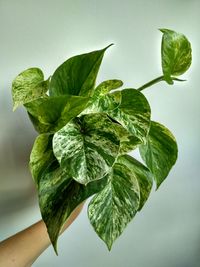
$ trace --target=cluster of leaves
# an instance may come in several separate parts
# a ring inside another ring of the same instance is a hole
[[[115,240],[123,231],[126,226],[143,206],[148,198],[154,179],[158,188],[167,176],[177,158],[177,145],[174,137],[166,127],[157,122],[151,120],[149,103],[141,91],[155,83],[163,80],[170,84],[188,69],[191,63],[191,49],[190,44],[184,35],[162,28],[162,63],[163,75],[156,79],[137,89],[131,88],[119,90],[123,83],[119,80],[107,80],[95,87],[95,82],[103,56],[107,48],[89,53],[76,56],[69,59],[56,69],[54,73],[48,80],[44,80],[44,76],[41,70],[37,68],[31,68],[18,75],[13,82],[12,90],[14,110],[20,105],[24,105],[35,128],[39,134],[35,141],[30,157],[30,169],[38,190],[39,202],[42,217],[47,227],[49,236],[56,252],[57,252],[57,240],[62,227],[73,210],[83,201],[95,194],[88,205],[88,217],[97,234],[107,244],[109,251]],[[127,154],[138,147],[144,164]]]

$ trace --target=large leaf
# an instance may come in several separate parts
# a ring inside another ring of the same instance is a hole
[[[119,156],[117,162],[123,164],[131,170],[133,176],[137,179],[140,189],[140,205],[138,210],[141,210],[148,198],[152,188],[153,180],[152,175],[148,168],[147,168],[142,164],[138,161],[132,157],[128,155]]]
[[[123,164],[119,163],[115,163],[112,172],[108,176],[108,183],[103,190],[98,193],[91,201],[88,207],[88,214],[90,221],[96,232],[102,240],[106,243],[109,250],[111,249],[113,243],[120,235],[136,213],[139,206],[140,199],[140,195],[138,182],[136,178],[129,169]]]
[[[45,94],[48,89],[48,82],[50,81],[44,81],[44,77],[43,73],[40,69],[36,68],[31,68],[24,71],[17,76],[14,80],[12,84],[12,88],[13,106],[13,110],[14,110],[19,106],[23,104],[27,103],[42,96],[43,96],[47,95]]]
[[[106,177],[100,180],[90,183],[86,186],[78,183],[69,177],[69,175],[59,167],[58,163],[54,162],[43,174],[39,182],[39,201],[42,217],[47,227],[50,239],[57,254],[57,240],[62,227],[74,209],[82,202],[92,195],[98,192],[103,189],[107,182],[107,178]]]
[[[37,186],[38,184],[42,174],[48,167],[52,162],[53,161],[55,161],[55,157],[53,153],[52,146],[52,141],[53,135],[49,134],[42,134],[38,136],[35,141],[31,152],[29,165],[31,172],[32,175],[36,183]]]
[[[118,155],[120,147],[120,140],[118,136],[118,133],[115,129],[115,124],[108,118],[106,114],[100,113],[88,114],[75,119],[67,124],[54,135],[53,140],[53,150],[56,157],[61,164],[62,168],[66,169],[70,176],[82,184],[86,184],[91,181],[100,179],[108,173]]]
[[[114,120],[121,124],[130,134],[129,138],[131,138],[135,140],[138,139],[138,143],[145,142],[149,130],[150,124],[150,113],[151,113],[149,104],[147,100],[144,95],[137,90],[133,89],[124,89],[121,91],[117,91],[112,93],[108,93],[109,90],[104,90],[103,85],[94,95],[87,108],[82,112],[85,113],[100,112],[104,112],[110,116]],[[117,80],[119,87],[121,82]],[[111,83],[112,81],[106,81]],[[115,84],[113,82],[113,87]],[[109,89],[112,90],[112,87]]]
[[[72,119],[76,117],[85,107],[89,99],[89,98],[79,96],[65,95],[66,96],[48,97],[44,98],[40,98],[26,104],[25,105],[27,110],[31,115],[33,124],[37,127],[40,132],[54,132],[58,130],[64,126],[68,122]]]
[[[192,59],[191,48],[190,42],[188,40],[183,34],[175,32],[171,30],[165,29],[161,29],[162,34],[163,32],[162,43],[161,53],[162,57],[162,67],[165,80],[170,84],[173,84],[173,80],[171,76],[178,76],[186,72],[189,67],[190,67]]]
[[[151,124],[150,130],[146,144],[140,146],[140,153],[142,158],[146,164],[153,174],[158,188],[167,176],[172,167],[176,162],[178,150],[177,145],[175,138],[172,134],[166,127],[162,125],[157,122],[152,121]]]
[[[93,93],[96,79],[99,69],[104,53],[109,46],[104,49],[72,57],[66,61],[60,66],[56,70],[53,75],[51,79],[49,93],[50,91],[50,95],[55,96],[67,94],[85,96],[91,96]]]
[[[112,110],[108,110],[108,115],[110,116],[121,124],[124,128],[128,130],[131,135],[138,138],[141,142],[145,142],[146,137],[148,133],[150,124],[150,107],[147,100],[144,95],[137,90],[133,89],[124,89],[121,93],[121,101],[120,105],[116,108]],[[115,94],[120,92],[116,92],[112,94]]]

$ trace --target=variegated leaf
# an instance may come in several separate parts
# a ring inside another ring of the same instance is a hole
[[[171,76],[174,75],[174,76],[178,76],[186,72],[190,66],[192,61],[192,52],[190,43],[186,37],[182,34],[168,29],[161,29],[162,34],[163,32],[162,43],[161,53],[162,57],[162,66],[164,77],[164,78],[169,84],[173,84],[173,80]]]
[[[56,132],[72,119],[76,117],[86,106],[89,99],[85,97],[68,95],[63,96],[40,98],[26,104],[24,104],[29,114],[31,115],[32,121],[36,128],[40,132]]]
[[[175,138],[169,130],[164,126],[157,122],[152,121],[151,124],[150,130],[146,144],[140,146],[140,153],[142,158],[146,164],[153,174],[158,188],[167,176],[172,167],[175,163],[177,158],[178,151],[177,144]]]
[[[140,139],[133,135],[131,135],[122,125],[116,122],[115,123],[115,128],[118,134],[120,141],[120,149],[119,153],[120,155],[125,154],[132,151],[132,150],[136,149],[141,142]]]
[[[150,125],[150,107],[147,100],[144,95],[137,90],[133,89],[124,89],[121,93],[121,102],[118,108],[112,110],[107,112],[109,116],[110,116],[121,124],[124,128],[128,130],[130,134],[139,139],[140,139],[141,142],[145,142],[149,129]]]
[[[78,95],[87,97],[92,95],[93,93],[96,79],[103,56],[106,50],[109,46],[104,49],[84,54],[73,57],[64,62],[62,65],[58,67],[52,76],[50,84],[50,88],[49,91],[51,96],[56,96],[68,94],[73,95]]]
[[[94,95],[97,96],[105,95],[111,91],[119,88],[123,85],[123,82],[120,80],[114,79],[112,80],[108,80],[104,81],[97,86],[94,92]]]
[[[107,177],[94,182],[92,182],[85,186],[81,184],[70,178],[68,174],[60,168],[58,163],[54,162],[41,176],[39,183],[39,201],[42,217],[47,227],[48,233],[51,241],[57,254],[57,242],[59,234],[63,226],[67,219],[75,208],[82,202],[92,195],[102,190],[107,182]]]
[[[45,170],[51,163],[51,162],[55,160],[55,157],[53,153],[52,146],[52,141],[53,135],[49,134],[42,134],[38,136],[35,141],[31,152],[29,166],[33,177],[37,186],[38,186],[38,184],[42,174]]]
[[[121,101],[121,93],[119,92],[115,92],[115,94],[111,93],[111,95],[109,92],[122,86],[123,84],[124,83],[120,80],[107,80],[98,85],[94,92],[94,93],[91,99],[88,104],[87,108],[84,110],[82,114],[96,113],[99,112],[105,112],[105,111],[114,109],[119,106],[119,105]]]
[[[139,184],[136,178],[129,169],[123,164],[119,163],[115,163],[113,167],[112,171],[108,176],[108,183],[103,190],[98,193],[91,201],[88,207],[88,216],[93,227],[96,232],[102,240],[106,243],[109,250],[111,249],[113,243],[121,234],[127,225],[132,219],[136,213],[139,206],[140,200]]]
[[[83,184],[86,184],[91,181],[100,179],[109,172],[119,152],[120,146],[120,140],[117,132],[115,129],[115,124],[108,118],[106,114],[100,113],[90,114],[79,117],[70,122],[56,133],[53,138],[53,150],[56,157],[61,164],[62,168],[66,169],[70,176],[71,176],[77,181]]]
[[[90,103],[90,105],[88,105],[87,109],[83,111],[83,113],[104,112],[110,116],[111,118],[120,123],[123,127],[129,131],[130,136],[129,138],[133,140],[138,139],[138,143],[145,142],[149,130],[150,124],[150,114],[151,112],[149,104],[147,100],[143,94],[137,90],[133,89],[124,89],[124,90],[106,94],[106,89],[99,96],[95,98],[95,94]]]
[[[118,162],[125,165],[132,173],[132,177],[133,176],[137,179],[140,189],[140,204],[138,210],[141,210],[148,198],[152,188],[153,182],[153,177],[151,173],[148,168],[147,168],[142,164],[138,161],[129,155],[125,155],[118,157],[117,163]]]
[[[42,71],[38,68],[31,68],[24,71],[17,76],[14,80],[12,84],[12,90],[13,106],[13,110],[14,110],[19,106],[23,104],[27,103],[35,99],[46,96],[46,93],[48,89],[48,85],[49,81],[44,81],[44,76]]]

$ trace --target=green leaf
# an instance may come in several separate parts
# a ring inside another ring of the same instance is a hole
[[[44,98],[40,98],[26,104],[25,105],[27,110],[32,116],[32,121],[33,123],[40,132],[55,132],[61,128],[72,119],[76,117],[84,109],[88,102],[89,98],[79,96],[65,95],[66,96],[48,97]]]
[[[110,111],[110,110],[107,111],[108,115],[121,124],[124,128],[128,130],[130,134],[137,138],[142,142],[145,142],[149,129],[150,125],[150,113],[151,113],[149,104],[147,100],[144,95],[137,90],[133,89],[124,89],[121,93],[121,102],[118,108],[114,109]],[[120,92],[116,92],[112,94],[115,94]]]
[[[45,92],[46,93],[48,89],[48,85],[49,81],[50,80],[44,81],[44,76],[42,71],[38,68],[31,68],[24,71],[17,76],[14,80],[12,84],[12,88],[13,106],[13,110],[14,110],[19,106],[29,102],[42,96],[46,96]]]
[[[140,205],[138,211],[141,210],[148,198],[150,194],[152,188],[153,182],[153,178],[151,173],[148,168],[147,168],[142,164],[138,161],[129,155],[125,155],[118,157],[117,163],[118,162],[125,165],[131,171],[132,175],[133,176],[137,179],[140,189]]]
[[[110,91],[118,88],[122,86],[123,84],[124,83],[120,80],[108,80],[101,83],[101,84],[97,86],[91,99],[88,104],[87,108],[83,111],[83,114],[87,114],[101,112],[105,112],[108,110],[112,110],[119,106],[119,105],[121,101],[121,92],[117,92],[109,94]]]
[[[51,127],[52,127],[51,125],[42,123],[35,117],[28,112],[27,111],[30,120],[32,123],[34,128],[37,132],[43,134],[41,133],[46,133],[50,132]]]
[[[120,80],[114,79],[112,80],[107,80],[99,84],[96,88],[94,92],[94,95],[97,96],[103,95],[103,96],[110,92],[110,91],[120,88],[123,84],[124,83]]]
[[[115,129],[120,140],[120,148],[119,153],[120,155],[125,154],[132,151],[132,150],[136,149],[141,142],[136,136],[130,135],[130,133],[120,124],[111,118],[115,124]]]
[[[51,79],[49,92],[51,96],[56,96],[68,94],[73,95],[87,96],[91,96],[93,93],[96,79],[103,56],[106,50],[110,45],[109,46],[101,50],[96,51],[76,56],[73,57],[64,62],[62,65],[57,68],[53,75]]]
[[[133,140],[138,140],[138,143],[145,142],[149,130],[150,124],[150,116],[151,110],[148,102],[144,95],[135,89],[123,89],[122,91],[118,91],[111,93],[105,93],[106,89],[103,93],[99,94],[99,89],[97,95],[96,93],[89,103],[87,108],[83,112],[83,114],[88,114],[98,112],[104,112],[110,116],[114,120],[121,124],[130,134],[129,138]]]
[[[67,124],[54,135],[53,140],[53,150],[56,157],[60,163],[62,168],[66,169],[70,176],[80,183],[85,184],[94,180],[100,179],[109,172],[119,152],[120,142],[117,132],[115,129],[115,124],[108,118],[106,114],[98,113],[94,114],[88,114],[75,119]]]
[[[165,29],[161,29],[162,34],[163,32],[162,43],[161,51],[162,61],[162,67],[165,80],[170,84],[173,84],[173,80],[171,76],[178,76],[186,72],[190,66],[192,61],[192,52],[190,43],[186,37],[182,34],[171,30]]]
[[[177,144],[175,138],[172,134],[166,127],[162,125],[157,122],[152,121],[151,124],[150,130],[146,144],[140,146],[140,153],[142,158],[146,164],[153,174],[158,188],[167,176],[172,167],[175,163],[177,158],[178,151]]]
[[[75,208],[81,203],[89,197],[103,189],[107,182],[107,178],[105,176],[103,179],[90,183],[86,186],[78,183],[69,177],[67,173],[60,168],[58,163],[54,161],[48,169],[44,172],[39,181],[39,201],[42,217],[47,227],[48,233],[51,241],[54,247],[56,254],[57,252],[57,242],[59,234],[63,226],[67,219]]]
[[[134,216],[136,213],[139,206],[140,198],[139,187],[138,182],[135,176],[133,176],[131,171],[123,164],[119,163],[115,163],[111,173],[108,176],[108,183],[103,190],[98,193],[91,201],[88,207],[88,216],[93,227],[96,232],[102,240],[106,243],[109,250],[110,250],[114,241],[120,236],[124,229]]]
[[[29,165],[31,172],[36,184],[38,185],[42,173],[48,168],[49,164],[53,161],[55,161],[55,157],[53,153],[52,146],[52,141],[53,135],[49,134],[42,134],[38,136],[35,141],[31,152]]]

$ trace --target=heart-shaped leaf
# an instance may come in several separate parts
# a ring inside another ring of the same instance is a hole
[[[49,80],[45,81],[44,80],[44,76],[42,71],[38,68],[31,68],[24,71],[17,76],[14,80],[12,84],[12,88],[13,106],[13,110],[14,110],[19,106],[29,102],[42,96],[46,96],[46,93],[48,89]]]
[[[117,130],[115,128],[115,124],[108,118],[106,114],[100,113],[90,114],[79,117],[70,122],[56,133],[53,138],[53,150],[56,157],[61,164],[62,168],[66,169],[70,176],[80,183],[85,184],[94,180],[100,179],[109,172],[119,152],[120,146],[120,141]]]
[[[86,110],[83,111],[83,113],[104,112],[110,116],[114,120],[121,124],[130,134],[130,138],[134,140],[139,139],[138,143],[145,142],[149,130],[150,124],[150,113],[151,113],[149,104],[147,100],[143,94],[137,90],[133,89],[123,89],[122,91],[118,91],[111,93],[107,93],[108,90],[102,90],[104,89],[96,91],[101,93],[94,94],[94,96],[90,102]]]
[[[101,50],[96,51],[76,56],[69,59],[56,69],[51,79],[50,85],[49,92],[51,96],[56,96],[68,94],[73,95],[87,96],[91,96],[93,93],[96,79],[103,56],[106,50],[110,45],[109,46]]]
[[[171,30],[165,29],[161,29],[162,34],[163,32],[162,43],[161,51],[162,61],[162,66],[164,77],[164,78],[169,84],[173,84],[173,80],[171,76],[178,76],[186,72],[190,66],[192,60],[191,47],[190,43],[186,37],[182,34]]]
[[[57,240],[60,232],[63,226],[67,219],[75,208],[82,202],[92,195],[102,190],[105,185],[106,185],[107,181],[106,177],[100,180],[90,183],[86,186],[78,183],[69,177],[67,173],[60,168],[58,162],[53,162],[49,168],[41,175],[41,179],[39,181],[39,201],[42,217],[47,227],[48,233],[51,241],[57,254]]]
[[[175,163],[177,158],[178,151],[177,144],[175,138],[169,130],[165,127],[159,123],[152,120],[150,130],[146,144],[140,146],[140,153],[142,158],[146,164],[153,174],[158,188],[167,176],[172,167]]]
[[[138,182],[136,178],[129,169],[124,164],[120,163],[116,163],[113,167],[112,172],[108,176],[108,182],[104,189],[94,196],[90,203],[88,207],[88,216],[93,227],[96,232],[102,240],[106,243],[109,250],[110,250],[114,241],[120,236],[124,229],[127,225],[132,219],[136,213],[139,206],[140,198],[139,186]]]
[[[131,135],[138,138],[141,142],[145,142],[146,137],[148,133],[150,125],[150,107],[147,100],[143,94],[138,91],[134,89],[124,89],[121,93],[121,102],[118,108],[112,110],[107,112],[109,116],[110,116],[115,120],[119,122],[124,128],[128,130]],[[112,93],[115,94],[120,92],[115,92],[117,93]]]

